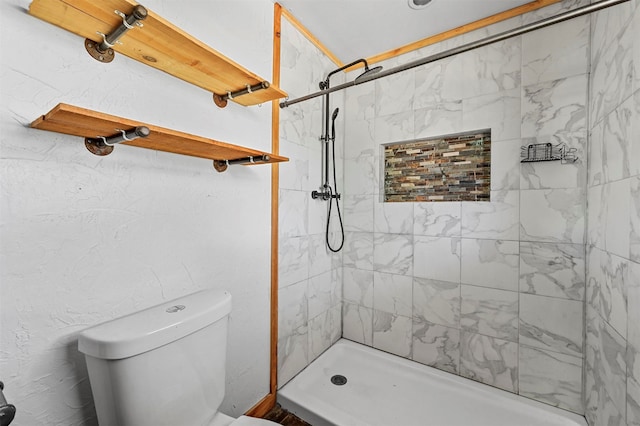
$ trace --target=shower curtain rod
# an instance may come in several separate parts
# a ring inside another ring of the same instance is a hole
[[[375,80],[439,60],[443,59],[494,43],[508,39],[517,36],[574,18],[595,12],[630,0],[603,0],[596,3],[578,8],[564,13],[494,35],[469,43],[395,67],[361,79],[357,83],[354,81],[342,84],[304,96],[294,99],[280,102],[280,109],[294,104],[360,84]]]

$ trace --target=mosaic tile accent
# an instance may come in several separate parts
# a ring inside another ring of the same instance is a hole
[[[390,144],[384,146],[384,202],[458,201],[490,201],[490,165],[491,133],[490,129],[476,131],[415,141]]]

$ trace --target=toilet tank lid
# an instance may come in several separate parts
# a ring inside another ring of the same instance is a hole
[[[124,359],[159,347],[172,342],[195,332],[223,318],[231,312],[231,295],[227,291],[211,290],[202,290],[122,317],[111,320],[87,329],[81,332],[78,339],[78,347],[79,351],[96,358],[105,359]]]

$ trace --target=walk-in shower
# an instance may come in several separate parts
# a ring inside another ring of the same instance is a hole
[[[331,116],[329,115],[330,107],[330,93],[327,93],[323,98],[323,133],[320,138],[322,145],[322,157],[321,155],[322,167],[321,184],[318,191],[314,190],[311,195],[313,199],[319,199],[324,201],[328,201],[328,208],[326,226],[326,243],[328,248],[333,252],[337,252],[341,250],[344,244],[344,230],[339,202],[341,196],[337,187],[335,156],[335,122],[338,116],[339,108],[335,108]],[[327,76],[325,80],[319,83],[320,90],[325,90],[330,88],[330,79],[334,74],[352,67],[363,62],[365,70],[362,74],[355,78],[354,82],[357,83],[362,79],[383,70],[381,66],[370,68],[365,59],[359,59],[330,72]],[[334,199],[340,227],[340,243],[336,248],[331,245],[330,236],[330,226],[332,211],[332,207]],[[330,184],[330,168],[332,169],[333,181],[333,188]]]

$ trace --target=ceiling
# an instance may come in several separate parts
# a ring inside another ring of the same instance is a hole
[[[422,9],[416,10],[409,7],[409,0],[275,0],[286,9],[304,26],[332,53],[345,63],[361,58],[366,58],[392,50],[422,39],[441,33],[515,7],[531,2],[533,0],[434,0]]]

